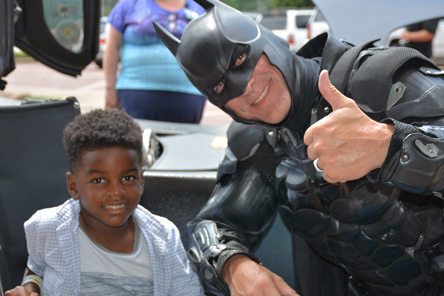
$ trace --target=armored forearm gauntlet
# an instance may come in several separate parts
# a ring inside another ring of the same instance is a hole
[[[418,194],[425,195],[433,194],[441,199],[444,192],[443,169],[444,171],[444,127],[438,126],[427,126],[417,127],[399,122],[393,120],[395,127],[395,133],[392,141],[399,141],[398,145],[395,143],[390,146],[399,146],[393,157],[387,161],[381,170],[380,176],[382,181],[387,184],[398,188],[404,190]]]
[[[253,260],[259,263],[259,259],[253,255],[249,253],[248,248],[241,243],[242,239],[235,232],[223,227],[218,228],[215,222],[207,220],[199,221],[195,226],[194,231],[190,236],[188,249],[190,259],[193,261],[195,270],[198,274],[205,291],[217,295],[230,295],[227,284],[223,281],[222,270],[225,263],[231,256],[238,254],[242,254],[249,257]]]
[[[216,295],[230,295],[228,287],[224,281],[222,272],[225,262],[231,257],[237,254],[244,255],[259,263],[258,258],[248,252],[252,249],[273,220],[277,206],[275,191],[264,179],[263,174],[253,166],[249,164],[243,164],[239,165],[235,156],[228,153],[218,171],[219,179],[211,198],[200,212],[195,220],[188,224],[189,242],[187,248],[190,258],[206,292]]]

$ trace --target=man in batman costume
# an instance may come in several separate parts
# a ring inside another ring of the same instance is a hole
[[[272,221],[279,206],[287,226],[294,232],[294,259],[297,279],[296,290],[303,295],[444,295],[444,234],[442,194],[444,190],[444,72],[415,50],[407,48],[385,48],[374,45],[374,41],[355,46],[326,34],[321,35],[307,43],[297,54],[290,52],[286,43],[271,32],[236,10],[216,0],[195,0],[206,9],[206,13],[190,22],[180,41],[157,25],[157,31],[193,84],[212,102],[236,120],[227,131],[228,145],[225,158],[219,167],[216,187],[211,198],[189,225],[189,255],[208,294],[220,295],[297,295],[281,279],[260,264],[259,259],[250,253]],[[334,87],[329,83],[327,71]]]

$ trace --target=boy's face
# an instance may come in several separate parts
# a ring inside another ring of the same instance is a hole
[[[82,158],[82,163],[79,167],[75,168],[73,174],[67,172],[67,178],[68,190],[72,198],[80,201],[81,211],[81,222],[91,228],[99,231],[103,229],[120,227],[125,225],[139,203],[143,188],[144,183],[143,174],[136,151],[132,149],[119,147],[97,149],[83,153]]]

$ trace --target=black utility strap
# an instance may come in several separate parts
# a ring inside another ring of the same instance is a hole
[[[372,45],[376,40],[374,40],[354,47],[345,52],[341,57],[333,68],[330,74],[330,79],[333,85],[342,93],[344,93],[349,77],[355,61],[359,55],[362,50]]]
[[[354,47],[345,52],[339,59],[329,74],[330,74],[330,80],[335,87],[343,94],[348,82],[349,77],[353,67],[354,62],[357,58],[362,50],[372,45],[376,40],[374,40]],[[327,115],[332,111],[331,107],[327,101],[322,97],[321,98],[317,111],[317,120],[321,119]]]

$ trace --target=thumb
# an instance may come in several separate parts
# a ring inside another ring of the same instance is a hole
[[[329,78],[329,75],[327,70],[323,70],[320,74],[318,84],[319,89],[322,95],[326,100],[332,107],[333,111],[338,109],[341,108],[342,104],[348,101],[349,99],[338,90],[337,89],[331,82]]]

